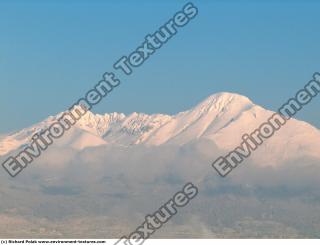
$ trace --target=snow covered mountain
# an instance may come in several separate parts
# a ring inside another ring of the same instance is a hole
[[[211,96],[189,110],[173,115],[134,113],[127,116],[121,113],[113,113],[100,115],[89,112],[80,119],[78,123],[57,142],[58,146],[69,147],[80,150],[89,147],[93,147],[101,145],[113,145],[126,146],[142,144],[147,146],[167,144],[182,145],[199,140],[211,140],[221,149],[227,151],[231,150],[240,144],[242,134],[251,132],[274,113],[255,104],[246,97],[237,94],[227,93],[219,93]],[[320,146],[320,131],[307,123],[292,119],[285,126],[263,145],[256,156],[263,164],[272,164],[291,159],[293,152],[295,158],[306,156],[320,158],[319,150]],[[29,143],[33,135],[46,128],[59,118],[62,113],[54,117],[52,116],[42,122],[12,134],[0,137],[0,155],[4,155]],[[263,160],[260,154],[264,155]]]

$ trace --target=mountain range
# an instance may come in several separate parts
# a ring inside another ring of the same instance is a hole
[[[227,151],[231,150],[241,143],[241,135],[251,132],[270,117],[274,112],[255,104],[251,100],[244,96],[232,93],[221,92],[210,96],[191,109],[174,115],[135,113],[127,115],[115,112],[102,115],[96,114],[89,111],[78,121],[76,125],[57,141],[57,145],[63,147],[70,147],[77,150],[81,150],[85,148],[106,145],[129,147],[135,145],[153,146],[164,145],[176,145],[180,146],[201,140],[209,140],[216,144],[219,149]],[[253,156],[262,165],[274,165],[289,160],[306,156],[320,159],[320,140],[320,130],[307,123],[292,118],[288,123],[259,149],[259,154]],[[32,126],[7,135],[3,135],[0,139],[0,156],[22,148],[30,142],[33,135],[47,128],[63,114],[59,113],[58,115],[49,117],[43,121]]]
[[[16,178],[12,178],[4,171],[0,171],[0,237],[31,238],[39,237],[62,238],[84,237],[97,238],[117,238],[130,233],[147,214],[155,211],[188,181],[198,186],[199,196],[155,236],[162,238],[194,237],[205,238],[256,238],[266,237],[270,238],[319,237],[320,219],[320,197],[319,184],[320,162],[319,143],[320,133],[318,129],[305,122],[294,119],[288,120],[284,126],[268,139],[243,163],[226,178],[221,178],[210,165],[218,157],[232,150],[242,142],[242,135],[253,131],[275,113],[255,104],[245,96],[229,93],[219,93],[210,96],[191,109],[173,115],[134,113],[127,115],[120,113],[95,114],[89,111],[71,128]],[[33,135],[45,130],[63,114],[59,113],[29,127],[10,134],[0,136],[0,158],[3,162],[10,154],[14,155],[30,143]]]

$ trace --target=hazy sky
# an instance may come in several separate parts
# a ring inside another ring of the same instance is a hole
[[[150,113],[167,113],[172,114],[190,108],[211,94],[222,91],[234,92],[247,96],[257,104],[275,110],[305,84],[310,80],[313,73],[320,70],[319,62],[320,52],[319,46],[320,40],[319,1],[200,1],[196,0],[192,2],[199,8],[199,15],[185,27],[180,29],[177,35],[159,50],[130,76],[121,76],[122,84],[92,110],[99,113],[118,111],[128,113],[135,111]],[[23,128],[31,125],[68,108],[100,79],[103,72],[115,70],[111,67],[115,61],[133,51],[143,42],[146,35],[155,31],[181,9],[187,1],[139,1],[53,1],[10,1],[0,0],[0,109],[1,115],[0,134]],[[320,128],[319,110],[320,96],[299,113],[298,117]]]

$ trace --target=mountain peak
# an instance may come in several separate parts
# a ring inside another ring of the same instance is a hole
[[[221,92],[219,93],[213,94],[208,97],[193,108],[190,110],[195,111],[196,111],[200,113],[206,113],[212,111],[214,111],[218,113],[223,111],[230,110],[230,108],[234,108],[232,110],[236,113],[234,110],[242,111],[252,107],[255,105],[250,99],[244,96],[235,93]]]
[[[225,105],[229,104],[231,102],[239,103],[244,104],[249,104],[253,105],[253,102],[247,97],[239,94],[226,92],[220,92],[211,95],[201,102],[201,104],[204,103],[216,104]]]

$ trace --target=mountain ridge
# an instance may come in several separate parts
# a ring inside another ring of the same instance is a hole
[[[190,109],[173,115],[159,114],[132,113],[127,115],[115,112],[101,115],[88,111],[62,138],[58,140],[57,144],[64,147],[69,147],[79,150],[89,147],[94,147],[102,145],[116,145],[128,147],[132,145],[156,146],[164,144],[184,145],[190,142],[203,139],[212,141],[222,150],[231,150],[241,142],[241,136],[246,133],[251,132],[270,117],[274,112],[265,109],[255,104],[247,97],[237,94],[224,92],[211,95]],[[316,128],[309,124],[292,118],[280,132],[269,140],[270,142],[262,148],[267,152],[277,152],[271,158],[274,163],[282,156],[278,146],[283,150],[298,151],[297,145],[303,146],[308,155],[320,157],[315,147],[320,147],[316,140],[320,135],[320,131]],[[4,136],[0,141],[0,156],[5,155],[28,144],[33,135],[47,128],[64,113],[60,113],[56,116],[51,116],[41,122],[12,134]]]

